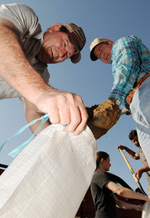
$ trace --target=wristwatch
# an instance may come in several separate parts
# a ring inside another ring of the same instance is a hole
[[[118,99],[114,98],[108,98],[113,102],[119,107],[121,104],[121,103]]]

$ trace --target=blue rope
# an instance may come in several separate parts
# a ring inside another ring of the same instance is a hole
[[[25,148],[34,137],[38,131],[39,131],[43,124],[47,121],[49,117],[48,118],[48,114],[45,114],[45,115],[39,118],[34,120],[27,124],[23,127],[20,129],[14,134],[3,143],[0,147],[0,153],[7,142],[8,142],[21,133],[30,126],[37,122],[38,121],[42,120],[41,124],[40,124],[36,130],[29,139],[10,152],[8,155],[14,158],[17,155]]]

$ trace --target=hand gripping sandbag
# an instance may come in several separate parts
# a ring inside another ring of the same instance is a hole
[[[0,177],[0,218],[11,218],[9,217],[17,218],[74,218],[84,196],[90,184],[95,169],[96,145],[95,138],[88,127],[79,136],[74,136],[73,133],[64,131],[64,127],[58,124],[54,125],[51,125],[45,129],[30,142],[21,152],[2,175]]]
[[[95,138],[98,139],[102,136],[106,134],[109,129],[110,129],[116,124],[120,117],[121,113],[121,111],[118,106],[116,106],[114,102],[113,102],[109,99],[107,99],[106,102],[102,102],[101,104],[93,106],[90,108],[86,107],[89,117],[87,124],[91,130]]]

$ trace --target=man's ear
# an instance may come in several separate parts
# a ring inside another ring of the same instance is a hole
[[[113,45],[114,43],[112,40],[108,40],[108,43],[109,45]]]
[[[101,161],[102,165],[104,161],[104,158],[102,158]]]
[[[52,26],[48,28],[48,31],[52,32],[55,31],[59,31],[62,26],[62,24],[58,23],[57,23]]]

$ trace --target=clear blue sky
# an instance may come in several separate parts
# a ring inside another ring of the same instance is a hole
[[[111,65],[107,65],[99,61],[92,62],[89,57],[89,46],[95,37],[105,37],[115,41],[121,37],[129,35],[135,35],[141,38],[147,47],[150,48],[149,12],[150,6],[150,0],[125,0],[127,1],[119,0],[78,0],[74,1],[68,0],[31,0],[21,0],[16,2],[27,4],[34,9],[38,16],[43,30],[45,30],[50,26],[58,22],[63,24],[71,22],[75,23],[82,27],[86,35],[87,41],[85,47],[82,52],[82,57],[81,62],[75,65],[68,60],[59,64],[49,65],[50,79],[50,84],[59,89],[76,93],[82,97],[85,105],[89,107],[95,104],[98,104],[107,99],[109,95],[113,82],[113,78],[111,72]],[[138,188],[123,158],[120,153],[116,148],[117,144],[127,145],[128,146],[135,151],[137,150],[127,137],[131,129],[135,129],[135,125],[132,116],[127,116],[123,115],[115,126],[104,136],[97,141],[98,150],[103,150],[110,154],[111,164],[110,172],[115,173],[126,181],[133,189]],[[1,110],[0,117],[0,145],[3,142],[20,128],[25,125],[24,110],[24,106],[20,103],[18,99],[13,99],[9,100],[4,100],[0,101],[0,106]],[[8,144],[2,152],[0,156],[0,163],[7,164],[11,163],[12,159],[8,157],[7,153],[22,142],[29,138],[31,134],[29,130],[28,130]],[[126,155],[134,170],[142,167],[140,160],[135,161]],[[146,192],[148,186],[145,175],[142,176],[141,183]],[[13,3],[14,2],[9,0],[4,3]],[[0,5],[5,2],[0,0]]]

